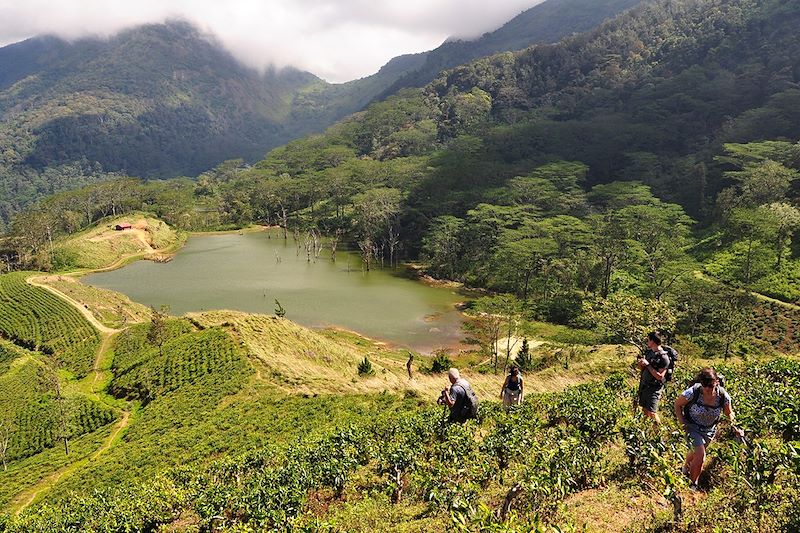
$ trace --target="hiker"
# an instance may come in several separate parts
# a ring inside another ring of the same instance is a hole
[[[521,404],[523,399],[523,380],[519,369],[515,366],[511,366],[509,374],[506,377],[501,390],[501,398],[503,402],[503,406],[507,408]]]
[[[453,368],[449,368],[448,375],[451,387],[443,389],[440,402],[448,406],[450,410],[448,421],[462,423],[471,418],[475,418],[477,414],[478,402],[477,398],[468,381],[460,377],[459,369]]]
[[[745,434],[740,428],[733,426],[735,420],[730,394],[720,385],[720,378],[713,368],[708,367],[702,369],[693,385],[676,398],[674,410],[677,420],[684,427],[693,448],[687,453],[683,467],[682,472],[690,477],[692,491],[697,489],[697,483],[702,471],[706,453],[706,449],[713,440],[716,434],[717,425],[723,413],[728,417],[732,425],[733,432],[741,439]]]
[[[660,335],[656,332],[650,332],[647,336],[647,350],[637,360],[637,366],[641,372],[638,393],[638,403],[647,417],[653,419],[656,423],[660,423],[660,417],[657,411],[665,386],[667,369],[670,365],[670,358],[666,350],[661,347],[662,341]]]

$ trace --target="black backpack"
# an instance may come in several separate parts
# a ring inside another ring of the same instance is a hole
[[[676,363],[679,357],[677,351],[673,348],[669,346],[662,345],[662,349],[666,351],[669,358],[669,362],[665,373],[664,382],[668,382],[672,380]]]

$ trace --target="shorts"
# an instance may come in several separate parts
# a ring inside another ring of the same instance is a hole
[[[692,423],[687,423],[686,426],[687,436],[693,447],[704,446],[708,446],[713,440],[716,433],[716,427],[708,428]]]
[[[505,389],[503,393],[503,406],[521,405],[522,394],[520,390],[513,391]]]
[[[638,393],[638,405],[651,412],[657,412],[664,389],[663,384],[662,386],[652,387],[640,387]]]

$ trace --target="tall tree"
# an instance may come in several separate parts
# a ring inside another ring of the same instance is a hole
[[[163,305],[158,309],[151,306],[151,319],[147,334],[147,339],[153,346],[157,346],[159,350],[159,354],[163,357],[163,346],[169,337],[168,324],[167,320],[169,307]]]
[[[7,472],[7,457],[11,440],[11,436],[13,432],[13,428],[11,422],[7,420],[0,420],[0,460],[2,460],[3,470]]]
[[[395,220],[400,208],[401,194],[399,190],[390,188],[380,188],[369,190],[354,197],[353,219],[355,226],[357,241],[366,270],[370,270],[373,259],[378,257],[380,249],[380,241],[387,232],[388,225]]]
[[[777,258],[775,270],[779,271],[788,245],[796,231],[800,228],[800,209],[787,203],[773,203],[765,206],[775,223],[775,248]]]

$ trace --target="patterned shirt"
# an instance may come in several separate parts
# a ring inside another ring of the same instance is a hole
[[[691,422],[704,427],[712,427],[716,425],[720,418],[724,410],[725,405],[731,404],[731,398],[728,392],[722,387],[716,387],[714,398],[714,403],[710,405],[705,405],[703,397],[702,387],[700,384],[696,384],[681,394],[690,402],[695,394],[699,395],[696,402],[690,405],[688,413],[690,419],[686,422]]]

